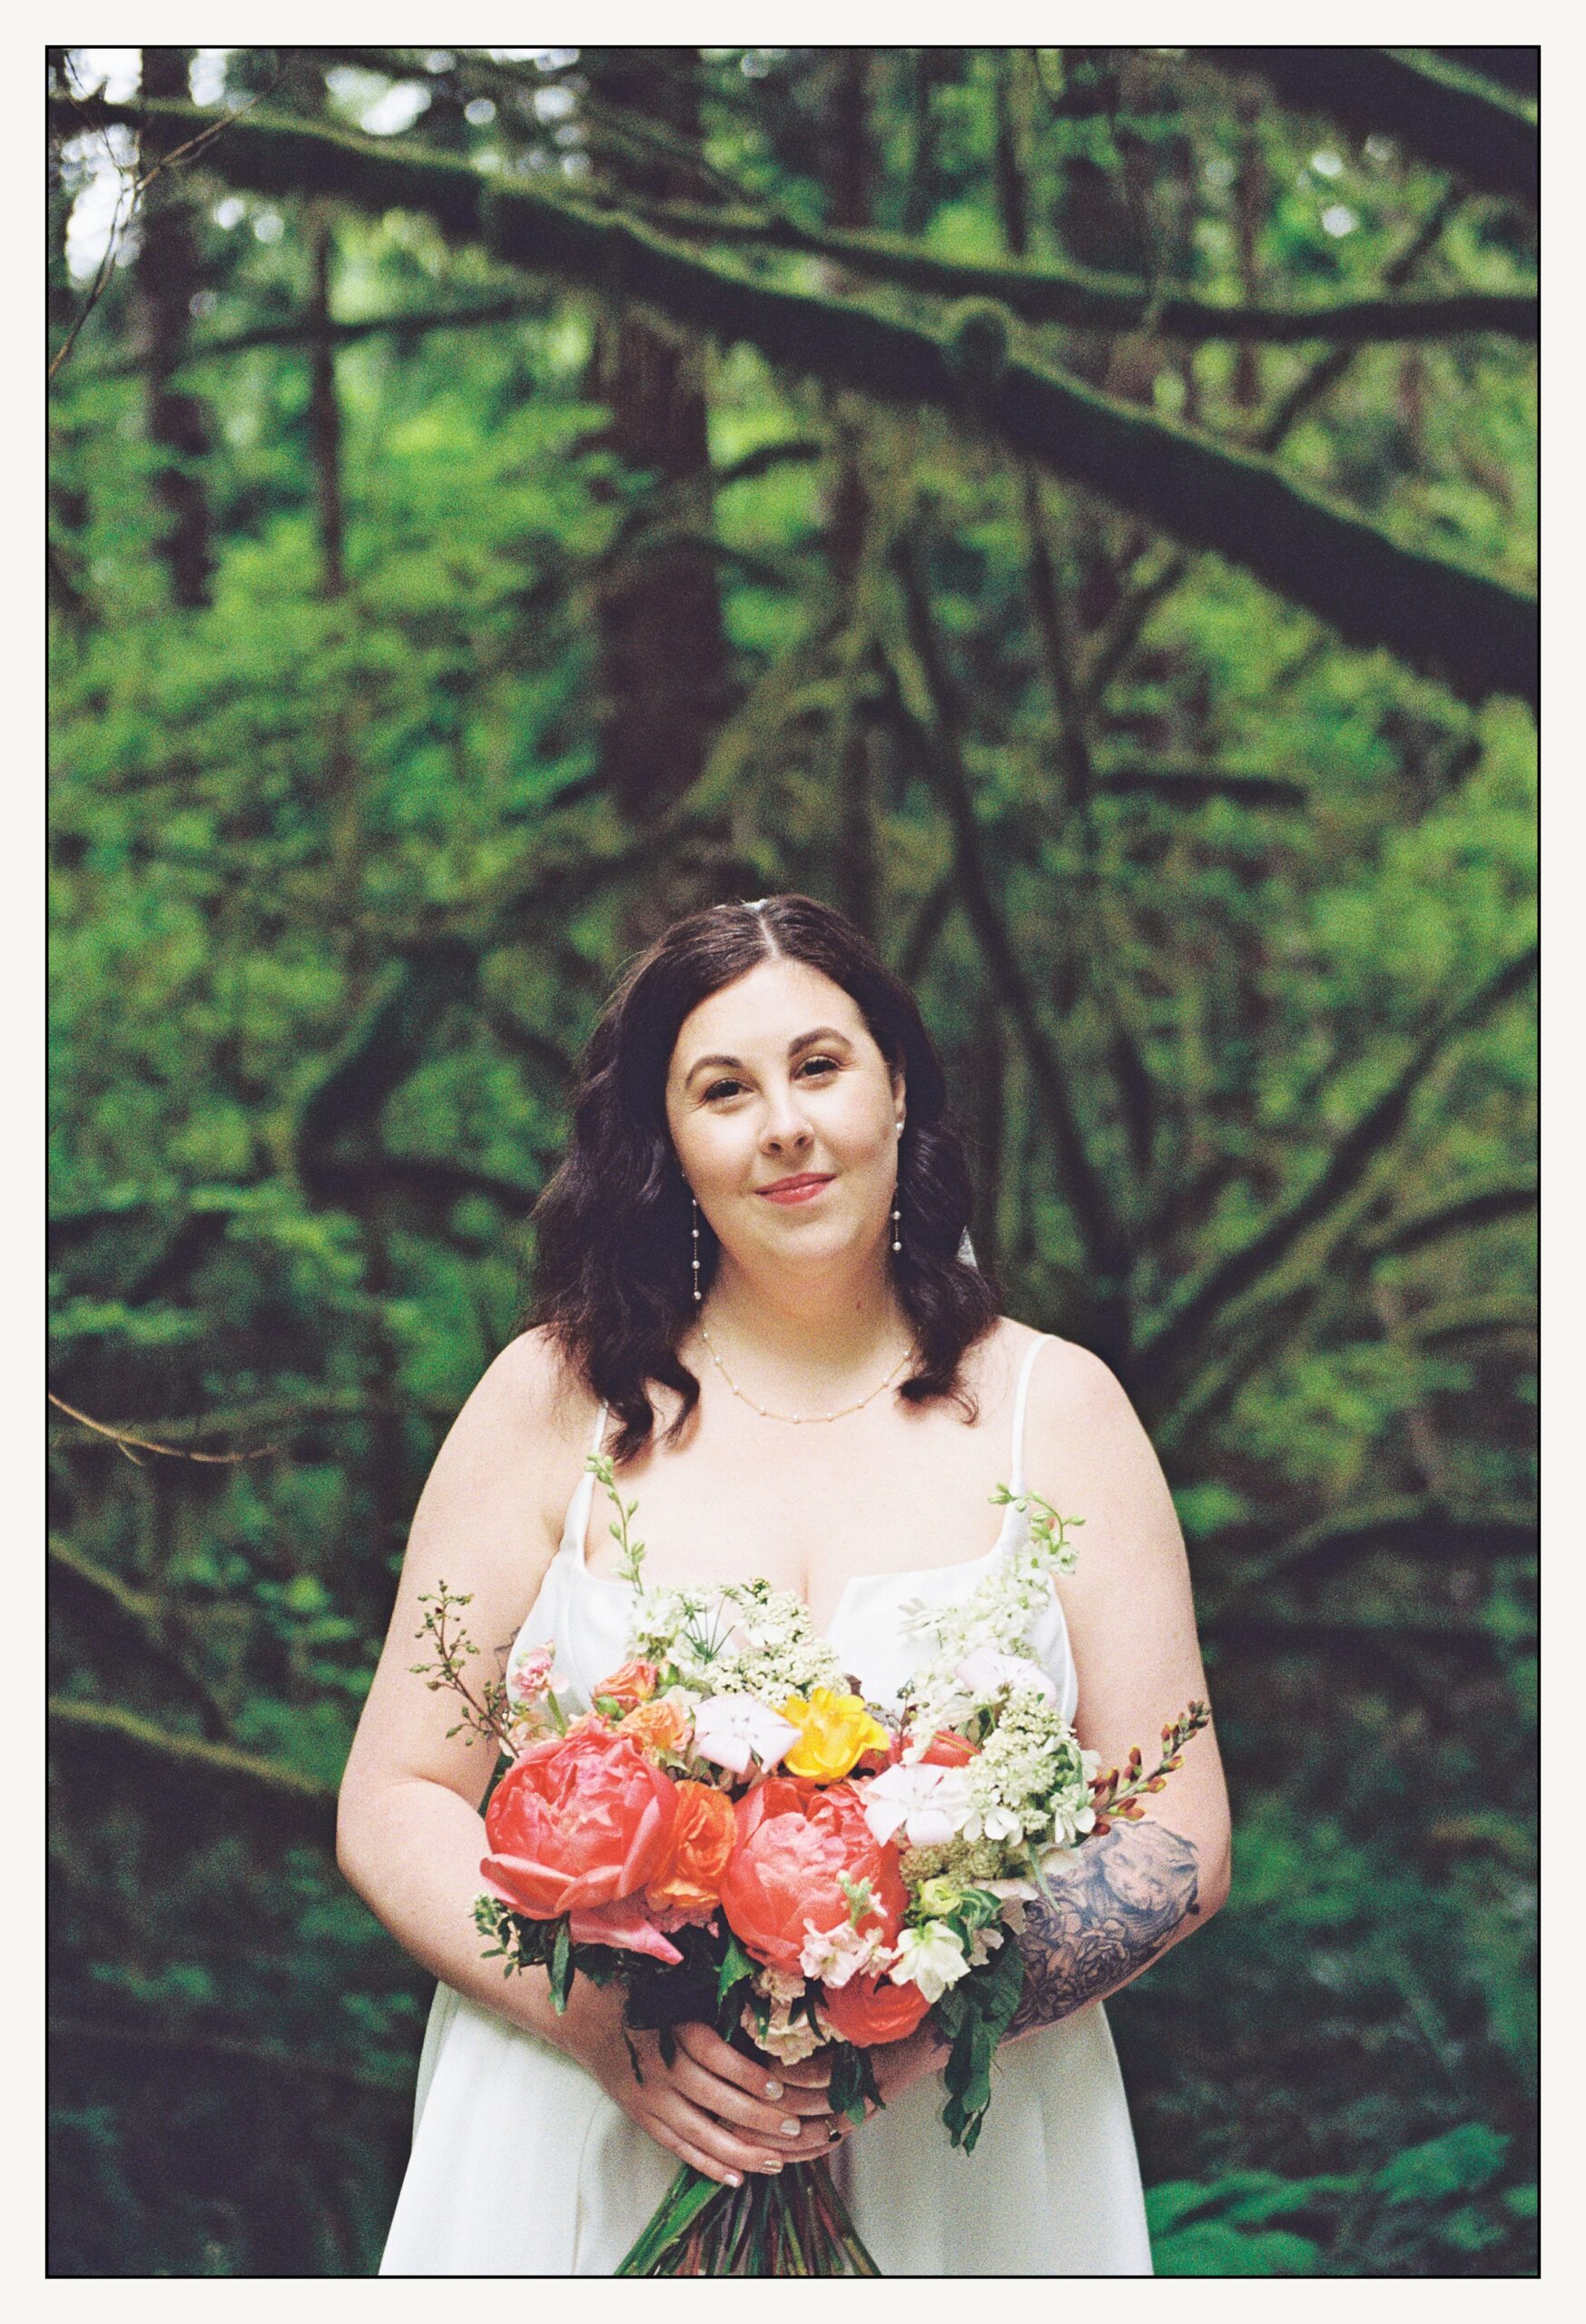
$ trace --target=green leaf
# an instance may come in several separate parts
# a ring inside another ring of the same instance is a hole
[[[736,1986],[754,1974],[756,1965],[740,1945],[735,1936],[729,1931],[727,1937],[726,1949],[717,1973],[717,2001],[724,2006]]]
[[[1315,2273],[1321,2254],[1319,2246],[1309,2238],[1277,2230],[1248,2235],[1218,2220],[1189,2224],[1153,2243],[1152,2253],[1156,2273],[1164,2276],[1296,2276]]]
[[[572,1948],[566,1922],[564,1918],[556,1923],[548,1969],[551,1996],[557,2014],[563,2014],[566,2009],[573,1974]]]
[[[1509,2137],[1479,2122],[1462,2125],[1438,2138],[1394,2157],[1376,2174],[1374,2183],[1392,2205],[1443,2198],[1484,2187],[1499,2171],[1511,2142]]]

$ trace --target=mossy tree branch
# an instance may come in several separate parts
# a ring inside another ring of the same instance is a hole
[[[1535,974],[1538,955],[1534,943],[1512,957],[1423,1035],[1382,1092],[1361,1113],[1307,1186],[1289,1197],[1236,1250],[1213,1264],[1144,1337],[1140,1353],[1158,1375],[1171,1372],[1226,1313],[1275,1274],[1298,1242],[1351,1198],[1399,1133],[1417,1090],[1453,1042],[1489,1012],[1524,990]]]
[[[980,262],[954,260],[907,237],[810,226],[782,212],[746,207],[652,203],[625,206],[669,236],[826,257],[857,276],[940,299],[989,299],[1028,323],[1110,333],[1138,331],[1194,344],[1220,340],[1286,346],[1322,340],[1348,345],[1439,340],[1476,332],[1533,340],[1539,330],[1539,301],[1535,291],[1460,290],[1447,293],[1325,299],[1290,304],[1256,304],[1162,289],[1145,281],[1044,261]]]
[[[210,1796],[222,1790],[245,1797],[273,1820],[280,1820],[299,1836],[327,1843],[333,1837],[336,1789],[279,1761],[216,1742],[172,1733],[120,1707],[54,1696],[47,1705],[53,1740],[82,1747],[102,1771],[107,1762],[120,1757],[157,1774],[161,1781],[182,1781]]]
[[[90,1625],[97,1630],[108,1623],[115,1637],[134,1636],[151,1661],[191,1698],[209,1740],[222,1741],[229,1728],[223,1709],[206,1678],[191,1661],[183,1648],[184,1621],[182,1610],[149,1592],[140,1590],[66,1540],[52,1535],[47,1549],[55,1579],[78,1601]]]
[[[175,371],[183,372],[193,365],[261,349],[304,344],[318,332],[338,348],[383,335],[400,340],[416,339],[437,330],[476,328],[519,320],[541,311],[541,301],[533,296],[507,295],[451,307],[409,310],[329,324],[328,330],[302,315],[192,340],[183,351]],[[137,375],[141,358],[123,356],[99,362],[80,363],[67,377],[69,384],[95,382]]]
[[[1195,558],[1177,550],[1135,562],[1129,583],[1103,635],[1097,642],[1084,682],[1085,702],[1094,707],[1133,649],[1148,622],[1195,568]],[[1252,438],[1254,449],[1268,457],[1276,454],[1299,419],[1345,374],[1360,351],[1357,345],[1335,345],[1315,359],[1275,405]],[[1435,245],[1459,203],[1455,191],[1447,187],[1382,273],[1383,289],[1394,290],[1410,280]]]
[[[1535,1551],[1535,1522],[1504,1512],[1483,1513],[1451,1511],[1431,1495],[1397,1495],[1377,1502],[1335,1512],[1271,1551],[1246,1560],[1232,1572],[1207,1611],[1211,1620],[1280,1577],[1315,1580],[1342,1569],[1358,1557],[1387,1553],[1449,1564],[1461,1558],[1495,1559],[1528,1556]]]
[[[1373,1258],[1407,1255],[1453,1235],[1463,1235],[1475,1226],[1533,1213],[1538,1203],[1538,1180],[1534,1175],[1497,1178],[1471,1186],[1464,1190],[1389,1219],[1371,1238],[1368,1247]]]
[[[1223,72],[1258,74],[1286,107],[1325,113],[1353,133],[1391,135],[1410,152],[1485,192],[1535,203],[1539,182],[1538,119],[1534,103],[1428,50],[1343,46],[1225,46],[1194,50]]]
[[[418,208],[458,239],[479,240],[506,261],[653,306],[685,329],[755,346],[770,361],[894,405],[933,405],[956,414],[1014,454],[1090,487],[1191,547],[1214,550],[1332,625],[1353,644],[1384,646],[1471,700],[1501,691],[1535,699],[1538,653],[1534,599],[1505,580],[1411,544],[1295,483],[1266,460],[1128,406],[1043,365],[1009,354],[1007,313],[994,307],[971,308],[940,336],[863,303],[789,290],[682,249],[624,217],[596,217],[529,185],[498,185],[459,163],[417,149],[255,115],[231,122],[206,150],[205,166],[251,190],[331,194],[368,209]],[[99,103],[94,115],[136,124],[148,108]],[[199,108],[171,107],[183,125],[212,123]]]

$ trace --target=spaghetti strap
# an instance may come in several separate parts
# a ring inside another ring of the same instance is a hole
[[[1049,1335],[1042,1334],[1032,1340],[1023,1359],[1018,1383],[1013,1417],[1010,1490],[1016,1498],[1026,1491],[1024,1462],[1024,1429],[1029,1382],[1034,1362],[1041,1347],[1048,1344]]]
[[[586,1465],[574,1489],[565,1521],[559,1553],[582,1567],[596,1482],[594,1474]],[[589,1449],[592,1455],[601,1450],[609,1407],[602,1402],[597,1414]]]

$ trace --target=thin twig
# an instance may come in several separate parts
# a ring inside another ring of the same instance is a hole
[[[47,1402],[82,1425],[113,1443],[134,1465],[143,1465],[137,1456],[139,1452],[208,1464],[228,1465],[254,1461],[278,1453],[280,1447],[271,1444],[250,1451],[213,1453],[175,1446],[143,1438],[95,1420],[74,1407],[52,1392],[45,1391]]]
[[[121,243],[138,204],[161,174],[176,163],[191,161],[223,133],[224,130],[259,103],[269,89],[255,94],[221,121],[207,124],[185,143],[159,156],[145,172],[132,175],[116,161],[106,136],[105,152],[121,182],[105,249],[88,294],[64,342],[47,365],[46,386],[52,385],[108,283]],[[73,94],[72,100],[84,113],[87,128],[94,126],[88,115],[99,90],[84,95]]]

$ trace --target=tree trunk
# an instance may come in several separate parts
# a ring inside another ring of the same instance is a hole
[[[330,289],[335,232],[329,212],[319,203],[311,205],[306,223],[311,273],[309,315],[310,387],[309,429],[320,556],[322,592],[328,597],[339,597],[345,588],[344,522],[341,481],[340,419],[336,386],[334,341],[331,333]]]
[[[828,504],[827,547],[846,648],[842,699],[832,734],[840,803],[833,891],[838,904],[872,942],[878,938],[879,862],[875,832],[872,750],[873,738],[866,681],[872,660],[867,642],[860,638],[862,577],[871,512],[860,461],[861,428],[851,414],[841,417],[836,471]],[[872,52],[850,47],[826,51],[821,62],[822,167],[832,223],[843,231],[862,231],[872,221],[873,192],[868,87]],[[846,278],[835,268],[827,273],[831,290],[841,296]]]
[[[154,179],[144,197],[135,281],[143,320],[148,431],[160,455],[153,487],[165,519],[159,543],[175,604],[189,610],[210,602],[213,558],[202,465],[211,445],[207,414],[199,397],[171,383],[186,350],[192,303],[203,284],[193,200],[178,166]],[[142,51],[142,86],[145,97],[186,100],[192,49],[152,46]],[[182,139],[152,123],[141,132],[141,155],[144,172]]]
[[[617,560],[602,583],[597,607],[602,700],[601,763],[604,785],[626,818],[653,822],[697,779],[725,703],[728,675],[718,588],[708,537],[713,520],[707,409],[699,343],[623,304],[600,313],[589,382],[590,397],[610,409],[603,439],[629,471],[645,475],[667,494],[667,535]],[[663,131],[682,148],[697,145],[700,129],[694,50],[630,48],[590,52],[586,59],[591,92],[604,110]],[[683,162],[644,157],[606,136],[597,115],[590,132],[604,182],[648,199],[673,199],[698,191]]]

